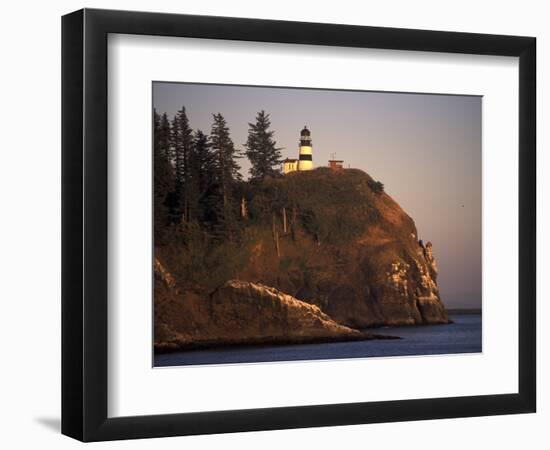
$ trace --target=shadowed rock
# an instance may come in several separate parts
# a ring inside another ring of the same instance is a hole
[[[259,284],[237,280],[230,280],[210,295],[206,305],[199,306],[201,300],[188,294],[185,298],[180,292],[172,292],[171,298],[164,300],[180,303],[180,315],[185,314],[186,320],[182,321],[173,320],[163,323],[156,336],[155,347],[157,351],[166,351],[191,348],[244,344],[268,344],[298,343],[371,339],[372,335],[336,323],[316,306],[298,300],[273,288]],[[170,278],[157,260],[155,264],[162,283],[170,290]],[[158,309],[164,310],[166,303]]]

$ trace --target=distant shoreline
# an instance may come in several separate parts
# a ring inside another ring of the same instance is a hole
[[[454,315],[467,314],[477,314],[481,315],[482,313],[482,309],[480,308],[458,308],[454,309],[446,309],[446,310],[449,315],[456,314]]]

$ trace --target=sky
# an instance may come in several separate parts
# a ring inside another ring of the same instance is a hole
[[[442,300],[448,308],[481,307],[481,161],[481,127],[482,97],[468,96],[285,88],[153,82],[153,106],[160,113],[166,112],[171,118],[177,110],[185,105],[191,128],[210,133],[213,113],[221,113],[227,120],[236,149],[243,149],[247,138],[249,122],[253,122],[258,111],[264,109],[269,115],[277,146],[282,148],[283,157],[297,158],[300,130],[306,125],[311,130],[314,166],[326,165],[335,152],[336,159],[344,160],[345,167],[359,168],[384,184],[386,190],[415,221],[420,239],[432,242],[439,269],[438,283]],[[243,176],[248,177],[249,162],[244,157],[241,162]]]

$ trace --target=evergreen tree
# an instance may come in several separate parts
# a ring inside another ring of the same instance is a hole
[[[282,161],[280,149],[276,147],[276,143],[273,138],[274,132],[269,130],[271,124],[269,119],[269,115],[263,110],[256,115],[256,124],[249,123],[249,132],[247,141],[245,145],[246,149],[246,154],[251,163],[250,174],[252,180],[260,180],[267,176],[276,176],[280,174],[280,165]]]
[[[214,175],[210,181],[205,197],[205,217],[210,223],[211,230],[215,238],[224,239],[235,234],[237,226],[237,207],[232,197],[233,191],[236,183],[242,179],[239,171],[240,167],[237,162],[238,155],[230,136],[229,129],[225,120],[219,112],[213,115],[214,121],[211,132],[210,139],[211,153],[213,158],[211,167]]]
[[[214,159],[212,154],[210,141],[208,136],[200,130],[198,130],[194,133],[193,142],[193,172],[195,176],[199,194],[201,196],[206,192],[209,180],[215,175],[214,164]]]
[[[211,132],[211,146],[214,157],[215,176],[220,188],[224,206],[229,203],[231,190],[236,180],[240,180],[241,176],[239,172],[240,168],[237,162],[238,155],[230,136],[229,130],[226,121],[222,115],[219,113],[213,115],[214,121]]]
[[[168,196],[174,187],[174,178],[173,169],[169,159],[169,125],[167,130],[164,128],[167,122],[166,113],[161,117],[154,111],[153,149],[154,181],[154,231],[155,245],[162,245],[167,226],[169,222],[169,211],[167,203]]]
[[[189,220],[196,219],[199,221],[204,221],[204,204],[203,197],[208,189],[208,187],[215,175],[214,160],[208,135],[199,130],[192,135],[192,146],[189,155],[189,163],[187,168],[186,185],[187,211],[187,216]]]
[[[171,132],[171,142],[172,156],[174,164],[175,178],[175,188],[172,208],[173,208],[174,221],[189,220],[190,204],[190,184],[191,172],[190,163],[193,143],[192,142],[192,131],[190,127],[185,107],[182,107],[175,115],[172,123]]]
[[[166,159],[167,161],[171,161],[170,147],[171,147],[170,141],[171,139],[171,129],[169,120],[167,114],[163,112],[163,115],[159,118],[158,129],[158,143],[160,147],[160,151]]]

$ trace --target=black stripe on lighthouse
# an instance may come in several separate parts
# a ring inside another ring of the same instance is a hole
[[[300,160],[307,161],[312,161],[312,155],[310,154],[300,154],[299,157]]]

